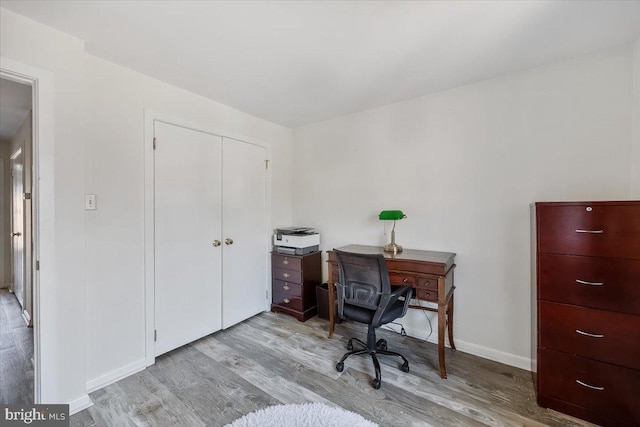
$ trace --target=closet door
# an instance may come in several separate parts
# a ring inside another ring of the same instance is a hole
[[[266,222],[266,148],[233,139],[223,138],[223,237],[224,241],[223,262],[223,282],[222,327],[227,328],[265,310],[266,305],[267,275],[267,258],[268,248]]]
[[[156,141],[154,174],[155,186],[155,293],[156,356],[164,353],[221,329],[221,258],[222,246],[214,246],[214,242],[221,239],[221,156],[222,138],[213,135],[155,121],[154,128]]]

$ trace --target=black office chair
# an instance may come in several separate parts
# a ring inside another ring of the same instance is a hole
[[[344,368],[344,362],[350,355],[370,354],[373,360],[376,376],[372,383],[373,389],[379,389],[381,385],[381,374],[377,354],[398,356],[403,360],[402,371],[409,372],[409,364],[407,359],[398,353],[387,350],[387,342],[383,339],[376,341],[375,329],[398,318],[402,317],[406,314],[412,294],[412,288],[408,286],[401,286],[392,292],[387,268],[383,255],[360,254],[333,250],[337,258],[339,269],[339,283],[337,283],[338,314],[340,318],[368,324],[367,343],[352,337],[348,342],[347,348],[349,352],[345,353],[336,366],[337,372],[342,372]],[[353,350],[353,342],[363,346],[361,350]]]

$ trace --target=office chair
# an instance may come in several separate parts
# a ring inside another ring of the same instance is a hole
[[[337,283],[338,309],[338,314],[341,319],[351,320],[368,325],[367,340],[366,344],[357,338],[351,338],[346,346],[348,350],[336,365],[336,370],[341,373],[344,368],[344,361],[351,355],[369,354],[372,358],[376,376],[372,383],[373,389],[379,389],[381,385],[381,378],[380,367],[377,354],[398,356],[403,360],[402,371],[409,372],[409,364],[407,359],[399,353],[387,350],[387,343],[385,339],[376,340],[375,329],[398,318],[402,317],[406,314],[412,294],[412,288],[408,286],[402,286],[392,292],[387,268],[383,255],[360,254],[334,250],[337,258],[339,269],[339,283]],[[354,341],[364,348],[357,350],[353,350]]]

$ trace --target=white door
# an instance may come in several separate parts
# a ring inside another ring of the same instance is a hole
[[[221,239],[221,152],[222,138],[209,134],[155,121],[154,134],[156,141],[154,177],[155,187],[155,316],[156,341],[155,354],[159,355],[212,333],[221,329],[221,246],[214,246],[214,242]]]
[[[223,302],[222,309],[223,315],[222,325],[225,329],[266,309],[266,285],[267,258],[266,205],[266,148],[232,139],[224,138],[223,147],[223,237],[225,241],[223,256]]]
[[[11,203],[12,207],[11,218],[12,230],[11,244],[13,284],[13,291],[22,307],[24,307],[24,221],[24,183],[23,179],[24,171],[24,158],[22,148],[15,152],[11,157]]]

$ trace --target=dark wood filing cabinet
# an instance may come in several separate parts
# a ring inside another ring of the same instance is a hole
[[[287,313],[295,317],[300,321],[305,321],[317,314],[316,291],[316,286],[321,284],[322,277],[321,262],[321,252],[316,252],[305,255],[288,255],[272,252],[272,302],[271,311]]]
[[[538,404],[571,415],[606,426],[640,426],[640,201],[621,201],[617,202],[560,202],[536,203],[534,208],[537,302],[536,306],[537,362],[536,383]]]

